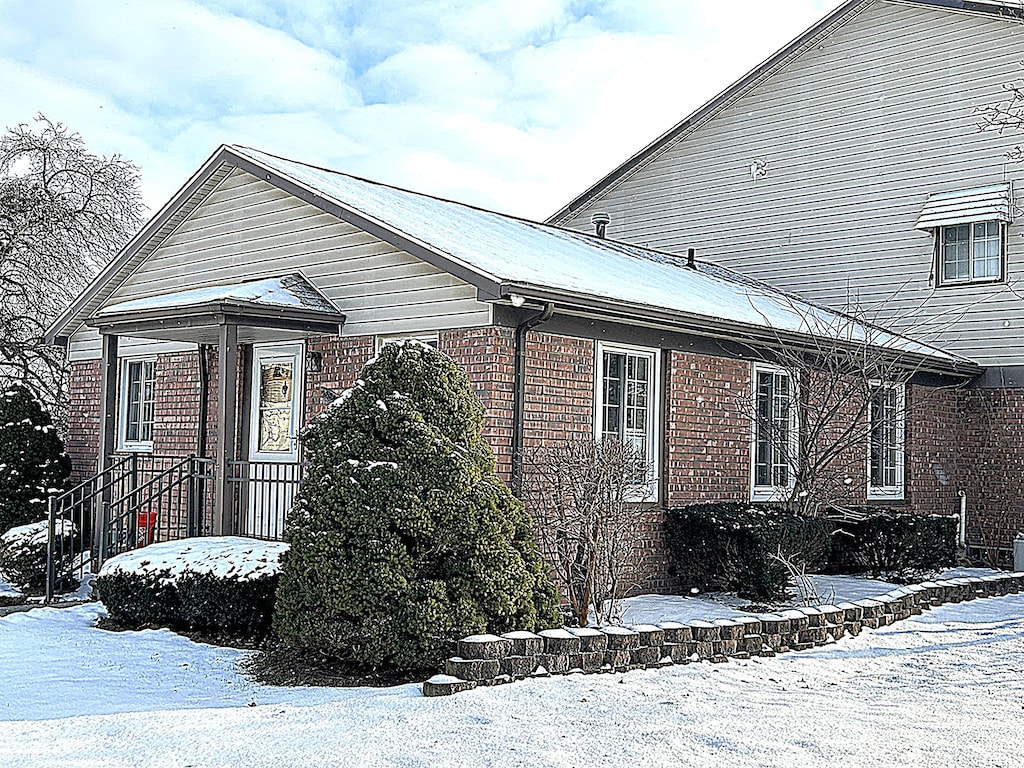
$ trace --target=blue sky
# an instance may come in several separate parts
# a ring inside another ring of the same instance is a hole
[[[116,0],[0,0],[0,124],[28,122],[38,111],[79,131],[92,151],[121,154],[141,167],[144,200],[155,211],[221,143],[236,143],[393,184],[532,218],[548,215],[837,5],[841,0],[507,0],[425,2],[412,0],[162,0],[155,2]]]

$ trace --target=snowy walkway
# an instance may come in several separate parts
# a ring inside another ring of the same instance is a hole
[[[691,765],[710,761],[729,766],[1019,766],[1024,757],[1024,594],[943,606],[918,617],[823,648],[767,659],[691,665],[623,674],[534,680],[437,699],[421,698],[417,684],[383,689],[286,689],[257,686],[244,680],[234,667],[242,652],[195,644],[166,630],[114,634],[92,627],[99,606],[39,610],[0,618],[0,759],[0,766],[113,766],[532,765]]]

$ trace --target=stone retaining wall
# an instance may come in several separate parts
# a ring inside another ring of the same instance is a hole
[[[467,637],[457,642],[456,655],[446,661],[445,674],[436,675],[422,685],[425,696],[448,695],[482,686],[499,684],[522,679],[572,673],[622,672],[702,661],[718,662],[802,650],[836,641],[848,634],[857,636],[864,627],[875,628],[902,620],[937,605],[1018,593],[1024,590],[1024,572],[929,582],[902,587],[877,597],[833,605],[797,608],[774,613],[708,621],[673,622],[629,627],[568,628],[529,632],[511,632],[500,636],[484,634]]]

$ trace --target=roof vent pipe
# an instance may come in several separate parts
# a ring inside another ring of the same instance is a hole
[[[598,212],[600,213],[594,213],[591,217],[591,223],[594,224],[596,236],[604,240],[607,226],[610,221],[610,214]]]
[[[692,269],[696,269],[695,256],[695,248],[691,247],[688,248],[687,257],[686,267]]]

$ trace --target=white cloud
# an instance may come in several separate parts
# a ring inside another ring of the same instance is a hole
[[[803,29],[840,0],[733,1],[726,16],[720,3],[668,0],[481,0],[440,5],[414,0],[314,0],[298,3],[246,0],[166,0],[128,5],[110,0],[38,4],[32,0],[4,0],[0,14],[0,125],[26,121],[39,110],[81,132],[93,151],[119,152],[141,165],[146,202],[157,209],[220,143],[244,143],[278,154],[505,211],[537,217],[547,215]]]

